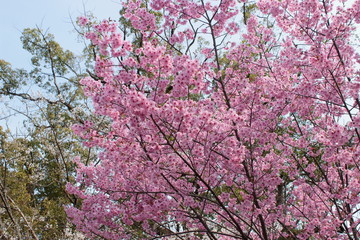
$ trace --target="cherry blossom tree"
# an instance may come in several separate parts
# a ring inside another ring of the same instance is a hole
[[[95,114],[106,116],[109,126],[107,131],[98,131],[90,121],[72,128],[86,142],[87,147],[100,147],[99,163],[86,166],[77,158],[77,184],[67,186],[67,191],[83,200],[80,208],[70,207],[66,209],[69,219],[90,238],[115,239],[299,239],[360,239],[360,209],[359,126],[360,57],[357,50],[355,32],[360,20],[360,1],[304,0],[260,0],[255,2],[228,0],[207,1],[203,0],[133,0],[122,2],[122,21],[105,20],[96,25],[84,17],[79,18],[79,24],[88,29],[86,35],[96,52],[95,73],[81,81],[85,92],[93,101]]]

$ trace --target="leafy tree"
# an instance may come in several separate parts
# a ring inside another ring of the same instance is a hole
[[[65,185],[69,182],[74,182],[75,172],[75,165],[72,160],[77,156],[81,156],[85,165],[96,160],[95,147],[83,147],[81,139],[73,134],[71,127],[74,123],[84,123],[85,119],[89,119],[100,124],[101,118],[98,119],[90,114],[87,100],[84,96],[80,85],[79,80],[87,75],[84,64],[84,56],[75,56],[72,52],[65,50],[55,41],[54,36],[39,29],[24,29],[21,39],[24,49],[32,54],[33,69],[29,71],[18,69],[13,69],[10,63],[0,59],[0,92],[5,108],[14,113],[23,116],[24,126],[19,133],[12,129],[0,131],[1,138],[0,155],[0,197],[1,239],[80,239],[80,235],[74,231],[72,225],[68,223],[64,208],[67,205],[77,206],[81,203],[77,197],[65,191]]]
[[[117,29],[117,22],[105,20],[95,25],[82,16],[78,21],[90,31],[85,34],[98,53],[95,64],[95,78],[87,77],[81,80],[86,95],[93,99],[95,114],[106,116],[110,120],[108,129],[100,132],[92,122],[74,126],[75,132],[85,140],[87,145],[101,148],[99,164],[87,166],[78,161],[77,184],[68,186],[68,191],[82,199],[81,207],[68,207],[67,214],[80,231],[94,239],[297,239],[359,239],[359,188],[359,79],[359,53],[350,43],[356,27],[360,22],[360,1],[337,6],[331,0],[315,1],[290,0],[276,1],[261,0],[253,2],[229,0],[213,1],[197,0],[147,0],[123,1],[123,15],[140,36],[141,44],[134,44],[128,34]]]

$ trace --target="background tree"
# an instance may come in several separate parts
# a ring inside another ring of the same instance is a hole
[[[85,70],[92,67],[85,64],[85,56],[75,56],[72,52],[65,50],[54,40],[54,36],[38,28],[24,30],[21,38],[24,49],[31,53],[33,69],[29,71],[18,69],[13,69],[10,64],[3,60],[0,61],[0,94],[3,101],[4,111],[8,109],[10,122],[11,115],[15,114],[24,120],[24,127],[18,126],[18,130],[10,129],[1,131],[0,157],[1,161],[0,172],[0,187],[1,229],[0,236],[5,239],[81,239],[80,235],[74,231],[72,225],[68,223],[64,209],[65,205],[80,205],[79,199],[65,191],[65,185],[69,182],[74,182],[74,164],[71,160],[76,156],[81,156],[85,164],[96,160],[95,148],[83,146],[81,140],[72,133],[71,126],[75,123],[84,123],[85,119],[92,119],[101,125],[101,120],[90,114],[88,102],[79,84],[79,80],[87,75]]]

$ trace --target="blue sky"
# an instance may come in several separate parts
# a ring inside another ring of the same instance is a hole
[[[30,55],[22,48],[20,40],[21,32],[24,28],[33,28],[38,26],[46,30],[55,35],[55,39],[65,48],[76,52],[81,51],[82,45],[77,42],[77,37],[73,30],[71,22],[71,18],[76,19],[76,16],[83,15],[84,11],[93,12],[94,16],[100,19],[111,17],[117,17],[120,9],[120,0],[30,0],[0,0],[1,5],[0,12],[0,27],[1,31],[0,38],[0,58],[5,60],[17,68],[30,68]]]
[[[75,20],[77,16],[83,15],[85,11],[90,12],[99,19],[116,18],[119,16],[120,4],[120,0],[0,0],[0,54],[0,58],[12,64],[13,68],[18,68],[31,69],[31,55],[24,50],[20,41],[21,31],[25,28],[33,28],[37,26],[55,35],[55,40],[64,48],[72,51],[76,53],[81,51],[84,44],[77,42],[77,36],[71,22],[71,18]],[[3,119],[9,114],[8,109],[4,105],[3,99],[0,97],[0,127],[9,127],[12,133],[17,132],[17,129],[22,129],[22,121],[24,117],[18,114],[11,116],[13,117]],[[21,102],[15,101],[11,101],[11,107],[18,109],[22,108]]]

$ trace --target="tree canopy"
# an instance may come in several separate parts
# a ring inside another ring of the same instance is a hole
[[[0,95],[3,101],[2,109],[9,121],[13,121],[14,115],[23,120],[23,126],[17,126],[17,130],[4,126],[0,130],[0,235],[0,239],[81,239],[67,219],[64,206],[71,205],[76,206],[80,204],[77,197],[66,192],[65,185],[70,182],[74,182],[75,174],[75,164],[71,161],[75,157],[81,156],[85,163],[97,159],[93,148],[84,147],[80,138],[74,135],[71,129],[71,125],[92,119],[88,101],[83,94],[79,80],[87,75],[85,68],[84,57],[89,55],[76,56],[71,52],[62,48],[55,40],[53,35],[38,28],[23,30],[21,39],[24,49],[31,53],[33,68],[29,70],[15,69],[6,60],[0,60]]]
[[[338,3],[330,0],[237,1],[233,0],[208,1],[204,0],[133,0],[123,2],[122,21],[107,20],[94,24],[85,17],[79,18],[79,24],[89,29],[85,34],[99,54],[96,58],[94,75],[81,80],[85,94],[93,100],[95,114],[108,117],[109,129],[99,132],[91,121],[73,126],[74,131],[86,141],[86,145],[100,147],[99,164],[86,166],[78,160],[77,184],[68,186],[67,190],[82,200],[82,207],[69,207],[66,211],[72,222],[90,238],[121,239],[359,239],[360,208],[359,161],[359,52],[353,44],[356,29],[360,21],[360,1]]]

